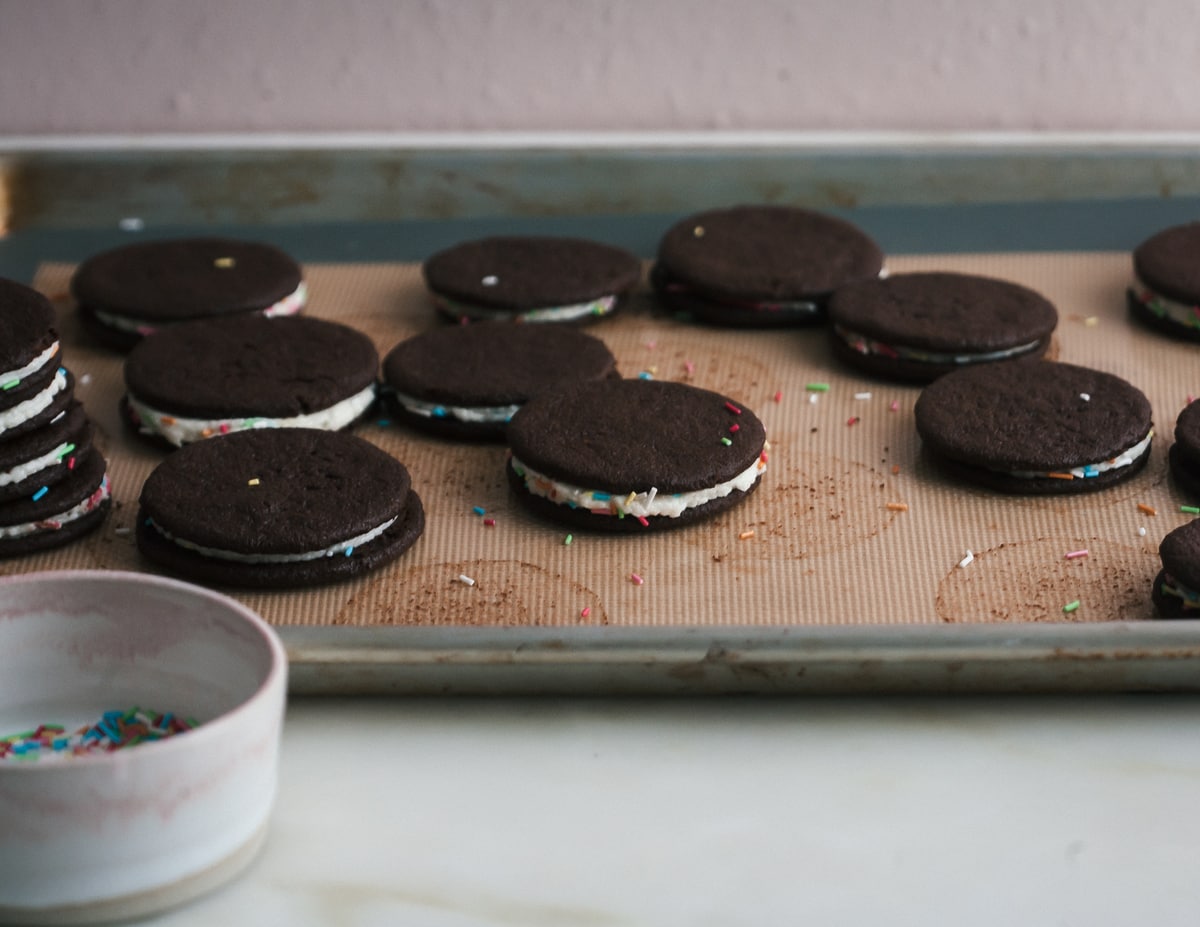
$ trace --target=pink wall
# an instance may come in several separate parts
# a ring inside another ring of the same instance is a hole
[[[278,0],[0,0],[0,134],[61,133],[559,130],[1200,129],[1200,5],[1191,0],[1010,0],[1000,3],[942,0],[812,0],[804,4],[756,0],[345,0],[325,3]]]

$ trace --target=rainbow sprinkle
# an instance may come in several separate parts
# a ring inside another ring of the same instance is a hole
[[[36,728],[0,737],[0,761],[50,761],[94,754],[107,753],[144,743],[161,740],[187,732],[199,725],[194,718],[182,718],[172,713],[153,712],[134,707],[128,709],[105,711],[97,722],[68,733],[63,725],[50,723],[39,724]]]

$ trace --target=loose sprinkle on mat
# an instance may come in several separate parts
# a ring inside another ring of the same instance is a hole
[[[483,524],[487,527],[494,527],[496,523],[495,519],[492,517],[488,517],[483,519]]]
[[[897,412],[899,409],[899,404],[898,400],[892,400],[889,405],[889,411],[893,412]]]
[[[1086,557],[1090,554],[1087,549],[1081,549],[1066,553],[1064,558],[1069,560],[1078,559]]]
[[[891,469],[891,474],[895,475],[899,474],[901,468],[899,464],[894,464]]]
[[[472,578],[464,574],[459,574],[456,578],[458,582],[470,587],[476,585],[476,581]]]
[[[472,510],[474,514],[481,516],[486,513],[486,509],[483,506],[475,505]]]
[[[645,580],[642,576],[635,572],[630,574],[630,581],[635,585],[639,586],[643,584]]]
[[[861,419],[857,416],[851,416],[847,421],[847,426],[852,426],[858,423]]]
[[[1147,533],[1146,528],[1141,526],[1137,528],[1137,533],[1139,537],[1145,537]]]
[[[584,619],[588,618],[591,613],[591,606],[585,606],[580,613],[580,617]]]
[[[684,362],[684,367],[686,372],[689,376],[693,374],[695,369],[695,363],[689,360]]]
[[[1076,599],[1066,604],[1062,608],[1063,613],[1072,613],[1080,607],[1080,600]]]
[[[564,546],[570,546],[573,541],[573,534],[567,534],[563,541]]]
[[[1143,503],[1138,503],[1137,508],[1139,512],[1149,516],[1156,516],[1156,510],[1153,506]]]
[[[827,383],[813,382],[815,383],[807,383],[805,389],[810,392],[828,392],[831,386]]]
[[[872,398],[872,392],[860,392],[853,395],[856,400],[868,400]]]
[[[1180,505],[1180,512],[1193,515],[1200,514],[1200,507],[1185,505]]]
[[[774,395],[774,402],[779,403],[782,401],[783,395],[782,391],[776,391]]]
[[[901,512],[908,512],[908,506],[906,503],[898,502],[887,502],[885,508],[890,511]]]
[[[958,568],[965,568],[973,562],[975,558],[973,552],[968,549],[964,557],[957,564]]]
[[[751,528],[740,532],[737,536],[739,540],[746,540],[755,537],[755,529]]]

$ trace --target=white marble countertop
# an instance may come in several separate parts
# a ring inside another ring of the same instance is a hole
[[[146,923],[166,927],[256,925],[457,927],[770,924],[1177,925],[1200,923],[1200,735],[1200,697],[1099,696],[1078,698],[581,700],[292,700],[284,730],[279,795],[265,849],[247,872],[213,894]]]

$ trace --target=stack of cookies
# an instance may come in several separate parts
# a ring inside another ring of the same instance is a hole
[[[62,364],[62,351],[56,331],[53,306],[42,294],[15,282],[0,279],[0,557],[10,557],[62,545],[92,530],[102,522],[111,504],[105,458],[92,447],[92,427],[81,405],[74,398],[74,377]]]

